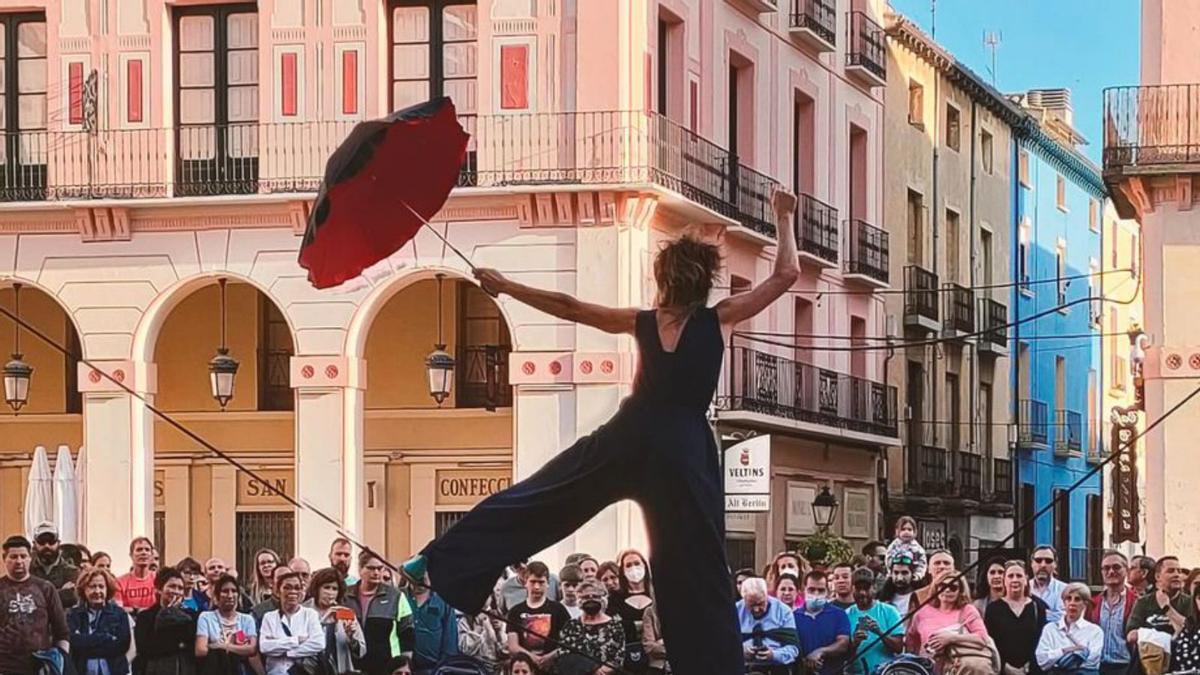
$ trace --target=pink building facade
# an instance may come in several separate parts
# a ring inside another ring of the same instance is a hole
[[[633,381],[633,340],[561,323],[504,298],[493,304],[470,289],[468,270],[425,231],[364,285],[335,292],[312,290],[294,259],[325,159],[354,124],[432,96],[451,96],[472,139],[463,176],[435,225],[475,262],[598,302],[637,306],[653,302],[650,263],[659,243],[688,230],[722,243],[728,267],[721,293],[738,292],[769,273],[774,248],[769,196],[777,183],[802,194],[797,218],[803,275],[795,290],[735,337],[715,415],[722,434],[771,433],[774,452],[771,513],[731,516],[731,553],[751,564],[814,530],[809,504],[821,486],[831,485],[842,506],[834,528],[859,543],[878,535],[877,465],[882,447],[896,443],[896,404],[875,352],[815,350],[884,334],[884,307],[874,291],[888,283],[887,241],[882,229],[882,94],[887,62],[877,3],[842,0],[265,0],[247,3],[141,0],[2,0],[4,86],[0,167],[0,280],[45,301],[89,365],[35,363],[35,377],[59,372],[63,403],[0,417],[0,505],[17,503],[33,445],[86,447],[84,538],[91,547],[121,552],[132,535],[154,533],[168,555],[235,555],[264,541],[320,561],[335,529],[320,518],[262,498],[240,475],[163,429],[143,401],[156,401],[363,539],[397,558],[417,548],[489,491],[528,474],[611,414]],[[218,321],[215,286],[221,278],[258,300],[257,314],[230,314],[230,322],[251,326],[242,360],[256,362],[258,400],[229,413],[184,392],[206,376],[203,363],[184,359],[188,322]],[[545,554],[550,563],[577,549],[607,556],[645,540],[636,506],[621,503]],[[422,361],[434,343],[433,307],[446,307],[458,325],[456,398],[441,406],[409,390],[424,388]],[[121,374],[139,396],[132,396],[92,370]],[[464,495],[456,485],[484,486]]]

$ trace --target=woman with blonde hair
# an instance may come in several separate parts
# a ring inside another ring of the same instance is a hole
[[[907,650],[932,658],[939,673],[952,669],[956,673],[993,673],[993,650],[987,629],[977,609],[971,604],[967,584],[960,574],[941,578],[936,587],[936,594],[911,617],[905,641]]]
[[[1004,670],[1009,674],[1024,672],[1029,665],[1036,664],[1035,653],[1042,627],[1046,623],[1047,605],[1031,593],[1025,563],[1017,559],[1006,563],[1004,569],[1004,596],[988,605],[984,614],[984,623],[995,641]]]
[[[271,597],[273,592],[273,578],[274,568],[282,564],[279,554],[268,548],[260,548],[253,557],[254,568],[250,586],[250,595],[254,605],[264,602]]]

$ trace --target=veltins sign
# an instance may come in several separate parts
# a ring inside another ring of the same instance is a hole
[[[772,438],[768,435],[761,435],[744,440],[724,450],[724,488],[727,512],[761,512],[770,510],[770,495],[771,465],[770,454]]]

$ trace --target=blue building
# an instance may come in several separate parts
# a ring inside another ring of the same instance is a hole
[[[1100,294],[1098,274],[1102,255],[1102,206],[1106,193],[1099,169],[1075,149],[1084,140],[1071,128],[1069,94],[1066,90],[1035,90],[1018,99],[1030,116],[1015,130],[1012,239],[1014,243],[1012,303],[1015,309],[1011,334],[1013,412],[1017,469],[1017,524],[1024,522],[1082,479],[1101,454],[1101,375],[1100,302],[1089,299]],[[1045,512],[1018,542],[1021,546],[1053,545],[1058,552],[1059,576],[1065,579],[1095,579],[1096,553],[1103,544],[1103,505],[1099,472]]]

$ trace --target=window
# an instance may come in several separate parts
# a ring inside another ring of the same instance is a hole
[[[258,346],[259,367],[258,372],[258,410],[267,411],[286,411],[294,409],[294,395],[290,380],[290,361],[294,353],[290,330],[286,320],[276,304],[264,295],[260,295]]]
[[[250,512],[237,512],[235,518],[236,565],[239,570],[255,570],[255,551],[261,548],[269,548],[276,552],[285,560],[290,560],[294,553],[294,541],[295,523],[294,513],[290,511],[254,511]]]
[[[1069,281],[1066,274],[1065,247],[1060,245],[1056,251],[1056,271],[1057,305],[1059,305],[1059,311],[1065,312],[1067,308],[1061,307],[1067,303],[1067,288]]]
[[[910,80],[908,91],[908,120],[910,124],[923,129],[924,127],[924,117],[923,86],[915,80]]]
[[[1131,276],[1136,278],[1139,275],[1141,254],[1140,245],[1140,237],[1138,233],[1132,233],[1130,239],[1130,266]]]
[[[32,190],[42,193],[46,184],[46,140],[40,137],[47,127],[47,37],[45,16],[41,14],[0,14],[0,136],[5,138],[0,147],[0,195],[17,186],[23,194],[14,196],[19,199],[41,198],[45,195],[24,194]]]
[[[657,84],[656,111],[660,114],[675,119],[682,117],[681,90],[683,83],[683,24],[677,17],[661,9],[658,21],[657,50],[656,58],[657,64]]]
[[[1060,174],[1056,174],[1056,205],[1059,210],[1063,211],[1067,211],[1066,196],[1066,185],[1065,178]]]
[[[1117,223],[1113,221],[1111,229],[1110,241],[1111,261],[1111,269],[1119,269],[1119,228]]]
[[[1070,507],[1071,494],[1064,489],[1053,489],[1053,545],[1057,551],[1058,569],[1059,577],[1064,579],[1075,578],[1071,575],[1075,571],[1070,569],[1071,565],[1071,543],[1070,528],[1071,524]]]
[[[390,77],[392,110],[398,110],[443,95],[452,97],[459,113],[471,113],[477,111],[477,8],[474,0],[390,0]]]
[[[802,194],[813,194],[815,171],[815,105],[814,100],[796,91],[793,109],[793,193],[798,196]]]
[[[1100,233],[1099,202],[1093,198],[1089,198],[1089,209],[1088,214],[1089,228],[1091,232]]]
[[[868,151],[867,131],[851,123],[850,128],[849,158],[850,218],[854,220],[864,220],[867,215],[867,197],[868,175],[867,159]]]
[[[946,226],[947,281],[954,283],[958,283],[960,279],[960,251],[962,243],[960,237],[960,217],[958,212],[948,209],[945,214]]]
[[[1024,217],[1022,221],[1019,232],[1018,255],[1018,280],[1023,291],[1032,292],[1032,288],[1030,284],[1030,270],[1032,266],[1031,253],[1032,249],[1031,238],[1031,227],[1028,217]]]
[[[981,162],[984,171],[989,174],[993,173],[994,161],[994,144],[993,135],[986,130],[981,130],[980,146]]]
[[[981,261],[982,271],[982,279],[984,287],[993,285],[994,274],[993,269],[994,260],[993,239],[992,231],[985,229],[980,229],[980,236]],[[990,295],[990,290],[985,290],[985,294]]]
[[[1118,317],[1115,309],[1109,313],[1108,330],[1108,347],[1109,353],[1110,385],[1112,389],[1123,391],[1126,385],[1126,374],[1128,367],[1122,350],[1118,326]]]
[[[1030,176],[1030,160],[1028,151],[1022,148],[1019,153],[1019,181],[1022,186],[1027,187],[1031,187]]]
[[[993,387],[992,383],[982,381],[979,386],[979,398],[983,425],[982,450],[985,458],[992,458],[994,454],[994,410]]]
[[[459,408],[483,408],[490,410],[512,406],[512,391],[508,378],[508,356],[512,349],[509,331],[496,303],[477,286],[466,282],[458,282],[457,287],[458,302],[457,311],[457,391],[454,405]]]
[[[923,264],[923,245],[924,241],[923,222],[924,209],[923,204],[923,198],[921,194],[910,189],[907,194],[907,254],[909,263],[919,265]]]
[[[1098,430],[1100,426],[1098,422],[1100,418],[1098,407],[1098,394],[1099,390],[1098,379],[1098,372],[1094,369],[1088,369],[1088,415],[1081,423],[1086,427],[1082,430],[1082,437],[1088,441],[1089,445],[1084,451],[1085,457],[1099,454],[1100,443]]]
[[[795,360],[802,363],[812,363],[812,351],[809,347],[814,343],[812,337],[815,332],[814,304],[803,297],[796,297],[794,307],[794,331],[796,335],[796,341]]]
[[[1088,292],[1090,311],[1090,323],[1097,327],[1101,327],[1103,318],[1102,313],[1103,304],[1102,299],[1097,291],[1096,285],[1100,273],[1098,264],[1095,259],[1091,259],[1089,264]]]
[[[949,423],[948,436],[951,451],[963,451],[962,442],[961,395],[959,387],[959,374],[947,372],[945,376],[946,404],[948,408],[948,419]]]
[[[959,110],[951,104],[947,103],[946,112],[946,120],[945,143],[948,148],[957,151],[960,149],[960,143],[961,123]]]
[[[222,5],[217,7],[186,7],[176,10],[176,107],[179,112],[178,152],[182,193],[186,195],[221,193],[249,193],[257,190],[258,138],[254,124],[259,120],[258,45],[258,16],[253,5]]]

